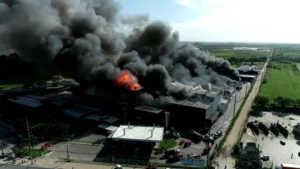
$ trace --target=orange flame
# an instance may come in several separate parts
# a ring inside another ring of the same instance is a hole
[[[131,90],[136,91],[142,88],[140,84],[138,83],[136,78],[133,75],[126,71],[122,71],[120,76],[116,79],[116,86],[125,86],[127,89]]]

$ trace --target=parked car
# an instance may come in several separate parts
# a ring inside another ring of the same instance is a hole
[[[118,164],[113,168],[116,169],[122,169],[122,166],[119,164]]]
[[[148,164],[146,168],[147,169],[156,169],[157,168],[155,164],[151,163],[152,164]]]
[[[174,155],[180,153],[180,149],[173,149],[165,151],[164,156],[166,158],[172,155]]]
[[[191,146],[192,143],[191,140],[186,140],[184,144],[184,148]]]
[[[222,136],[223,133],[222,130],[220,130],[216,132],[217,135]]]
[[[168,161],[169,162],[176,162],[180,160],[181,157],[182,159],[183,155],[180,153],[177,154],[169,156]]]
[[[185,140],[181,140],[179,143],[179,145],[183,145],[185,142]]]
[[[264,161],[268,161],[270,159],[269,156],[265,155],[261,155],[261,159]]]
[[[285,145],[286,145],[286,142],[282,140],[280,140],[280,144]]]

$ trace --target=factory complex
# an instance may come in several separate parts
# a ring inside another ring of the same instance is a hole
[[[12,116],[37,119],[44,116],[50,116],[59,119],[65,119],[79,123],[84,123],[93,128],[99,134],[103,135],[108,139],[109,149],[103,148],[102,152],[104,157],[120,157],[146,159],[152,151],[153,147],[159,147],[159,143],[163,140],[170,129],[181,130],[186,129],[198,134],[205,129],[210,128],[218,118],[226,112],[233,94],[238,90],[238,86],[231,86],[219,91],[207,91],[198,86],[194,86],[186,87],[192,95],[183,99],[176,99],[172,97],[161,95],[155,98],[147,97],[147,92],[143,87],[135,85],[134,87],[126,88],[122,86],[111,86],[81,85],[77,81],[70,79],[65,79],[60,76],[55,76],[51,80],[44,82],[37,82],[30,86],[19,88],[14,88],[0,92],[0,103],[3,111]],[[170,85],[176,86],[182,84],[175,82]],[[243,81],[248,83],[249,81],[241,76]],[[137,144],[139,148],[136,149]]]

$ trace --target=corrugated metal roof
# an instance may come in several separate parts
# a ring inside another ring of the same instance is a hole
[[[50,103],[51,101],[51,104],[58,105],[58,106],[63,105],[69,102],[66,102],[68,101],[57,99],[51,99]]]
[[[113,132],[117,130],[118,128],[118,127],[111,125],[105,124],[101,124],[96,127],[107,130]]]
[[[102,120],[102,121],[112,124],[118,121],[119,119],[113,116],[109,116],[103,119]]]
[[[90,114],[92,115],[88,115],[88,116],[84,118],[89,120],[100,121],[102,119],[106,118],[108,116],[98,116],[100,115]]]
[[[139,106],[134,109],[137,110],[147,112],[153,113],[157,114],[162,112],[164,110],[153,107],[147,106]]]
[[[254,75],[240,74],[240,77],[249,78],[256,78],[256,76]]]
[[[35,99],[28,97],[18,97],[14,98],[9,98],[8,100],[15,103],[30,107],[35,108],[43,106],[43,105],[40,101],[40,100]]]

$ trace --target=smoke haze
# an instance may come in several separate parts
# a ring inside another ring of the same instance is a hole
[[[55,72],[61,71],[70,76],[89,81],[96,81],[100,83],[112,83],[115,78],[119,76],[122,70],[126,69],[138,78],[140,84],[151,91],[169,90],[171,94],[173,93],[182,93],[187,96],[187,90],[182,86],[176,88],[172,87],[168,87],[170,83],[176,81],[193,86],[200,85],[207,90],[211,84],[213,89],[220,89],[226,87],[228,82],[234,80],[238,80],[238,73],[233,69],[228,61],[221,58],[217,58],[194,47],[192,44],[179,42],[179,32],[173,32],[170,26],[166,23],[158,21],[152,22],[147,25],[148,20],[148,16],[144,15],[129,17],[124,17],[119,15],[120,5],[111,0],[0,0],[0,43],[5,44],[16,51],[22,59],[33,62],[39,67],[44,70]],[[127,36],[119,29],[123,27],[131,28],[131,34]]]

